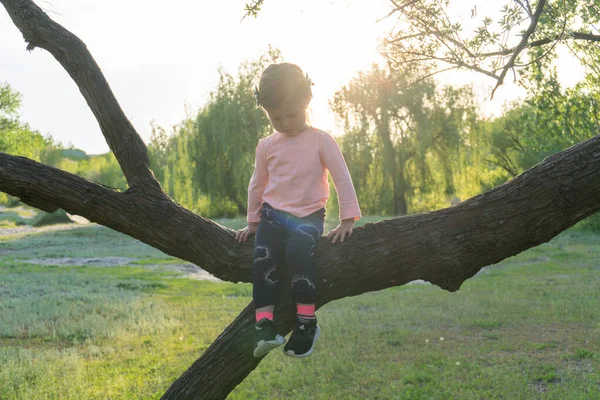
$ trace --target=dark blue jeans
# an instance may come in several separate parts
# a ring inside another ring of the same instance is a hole
[[[309,304],[314,304],[316,296],[316,245],[324,230],[325,207],[305,217],[301,218],[280,210],[275,209],[267,203],[264,203],[261,210],[261,220],[256,231],[253,270],[253,296],[255,308],[260,308],[276,304],[279,298],[281,270],[285,264],[289,269],[291,279],[293,299],[296,303]]]

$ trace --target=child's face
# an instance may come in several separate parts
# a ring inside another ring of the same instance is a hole
[[[293,136],[303,131],[306,126],[306,106],[285,102],[283,102],[282,105],[274,109],[265,109],[274,128],[277,131],[288,136]]]

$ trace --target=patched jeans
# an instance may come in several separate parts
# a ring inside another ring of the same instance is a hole
[[[253,267],[253,296],[255,308],[260,308],[276,304],[279,298],[280,279],[283,266],[287,266],[291,279],[293,300],[297,303],[308,304],[314,304],[316,296],[316,245],[324,230],[325,207],[303,218],[299,218],[286,212],[275,209],[267,203],[264,203],[261,210],[261,218],[255,236],[255,243]]]

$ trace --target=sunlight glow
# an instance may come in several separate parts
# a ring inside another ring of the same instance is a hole
[[[266,52],[269,44],[281,50],[286,61],[298,63],[315,81],[312,121],[315,125],[327,130],[334,128],[334,121],[326,101],[359,70],[368,66],[377,56],[377,36],[384,31],[385,23],[375,23],[389,8],[383,0],[280,0],[267,2],[258,18],[246,18],[241,24],[245,0],[221,2],[195,2],[176,0],[167,3],[154,0],[83,2],[76,0],[53,0],[51,5],[43,4],[53,18],[80,37],[86,44],[105,74],[123,109],[145,141],[149,141],[151,120],[164,127],[179,123],[186,116],[185,109],[196,110],[203,105],[218,79],[217,69],[222,66],[228,72],[235,73],[240,62],[253,59]],[[22,119],[43,133],[50,133],[65,144],[71,143],[89,153],[107,152],[108,148],[95,120],[75,85],[57,62],[45,51],[26,52],[22,37],[2,8],[0,12],[0,81],[6,81],[23,95]]]
[[[258,18],[247,18],[240,22],[246,0],[216,1],[207,2],[142,0],[93,2],[76,0],[54,0],[40,3],[52,17],[83,40],[100,66],[126,114],[145,141],[149,141],[151,120],[166,128],[177,124],[186,117],[186,109],[193,113],[205,103],[209,93],[217,84],[219,66],[234,74],[242,61],[254,59],[267,51],[269,45],[280,49],[285,60],[299,64],[315,82],[311,118],[313,125],[335,134],[339,133],[327,101],[359,71],[368,68],[372,62],[380,60],[377,50],[379,39],[390,30],[396,21],[395,16],[375,23],[389,12],[390,4],[384,0],[273,0],[266,2]],[[26,52],[22,37],[4,10],[0,8],[0,82],[6,81],[23,95],[22,120],[43,133],[49,133],[65,144],[71,143],[89,153],[101,153],[109,150],[92,114],[76,86],[58,63],[45,51]],[[440,82],[450,84],[474,84],[479,94],[479,102],[486,115],[499,114],[503,102],[523,93],[515,85],[508,82],[497,94],[493,102],[485,100],[492,83],[488,78],[472,73],[462,72],[439,75]],[[489,0],[478,3],[479,15],[486,15],[491,7],[498,7],[497,2]],[[460,16],[469,14],[468,5],[461,2],[461,7],[453,9]],[[571,62],[566,70],[567,74],[578,66]],[[461,17],[465,26],[472,22],[469,17]]]

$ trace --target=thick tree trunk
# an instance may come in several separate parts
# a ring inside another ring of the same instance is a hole
[[[27,50],[32,50],[39,46],[50,52],[69,74],[78,86],[82,94],[97,120],[110,148],[114,153],[130,186],[141,184],[158,188],[159,186],[148,166],[149,162],[146,145],[122,111],[108,83],[84,43],[80,39],[60,25],[51,20],[42,10],[31,1],[11,0],[1,0],[12,20],[19,29],[28,43]]]
[[[600,210],[600,136],[556,155],[509,182],[491,191],[444,210],[384,221],[357,229],[349,241],[339,247],[322,242],[319,251],[318,308],[335,299],[404,284],[417,279],[423,279],[451,291],[458,290],[463,281],[476,274],[482,267],[492,264],[549,240],[578,221]],[[163,399],[222,399],[259,364],[252,356],[253,314],[251,303],[242,313],[190,368],[166,392]],[[283,313],[276,318],[279,332],[286,335],[291,329],[293,312],[288,303],[278,307]]]
[[[600,137],[595,137],[547,159],[504,185],[448,209],[364,225],[342,244],[333,245],[323,239],[319,244],[318,307],[339,298],[401,285],[419,278],[451,291],[458,290],[462,283],[482,268],[544,242],[586,217],[600,210]],[[232,231],[182,208],[163,193],[148,169],[143,144],[123,114],[97,66],[79,39],[53,22],[29,0],[0,0],[30,45],[46,48],[65,66],[94,110],[110,146],[122,165],[130,186],[128,192],[120,193],[66,172],[23,158],[0,153],[0,191],[19,197],[27,204],[49,211],[61,208],[129,235],[172,255],[195,263],[221,279],[235,281],[251,281],[252,243],[239,244],[234,240]],[[258,365],[251,352],[253,329],[252,305],[249,305],[201,357],[166,392],[164,399],[222,399]],[[289,302],[278,306],[278,328],[281,333],[290,332],[293,311]]]
[[[394,194],[395,216],[403,216],[408,214],[408,204],[407,199],[408,183],[404,176],[405,172],[404,160],[401,159],[397,161],[398,165],[396,174],[393,178],[394,182]]]
[[[377,132],[379,137],[382,142],[384,155],[384,170],[387,175],[387,178],[391,181],[393,193],[393,215],[398,216],[407,215],[407,210],[406,191],[403,167],[398,161],[396,152],[390,136],[389,96],[390,92],[386,82],[382,82],[380,90],[380,97],[379,116],[375,115],[375,119],[379,118],[377,125]]]

